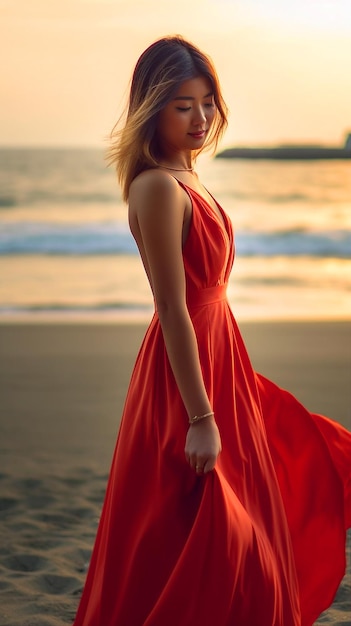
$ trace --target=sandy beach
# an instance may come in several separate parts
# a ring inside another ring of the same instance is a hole
[[[80,595],[95,534],[126,390],[136,354],[145,330],[145,325],[91,321],[87,322],[4,323],[0,324],[0,486],[0,626],[61,626],[72,623]],[[289,390],[312,411],[326,414],[350,428],[350,326],[348,322],[248,322],[239,324],[255,369]],[[316,624],[351,624],[351,576],[349,543],[347,572],[332,606]]]

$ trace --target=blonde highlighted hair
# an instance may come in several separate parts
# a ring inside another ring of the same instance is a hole
[[[216,116],[206,143],[197,153],[205,149],[215,149],[227,125],[227,108],[222,96],[218,77],[211,59],[192,44],[179,36],[171,36],[160,39],[148,47],[139,58],[132,77],[128,107],[124,126],[120,128],[123,117],[118,121],[111,133],[111,144],[107,156],[108,163],[115,165],[124,200],[128,201],[129,189],[132,181],[141,171],[157,166],[159,157],[156,134],[158,114],[172,98],[184,81],[201,76],[206,77],[211,82],[216,106]]]

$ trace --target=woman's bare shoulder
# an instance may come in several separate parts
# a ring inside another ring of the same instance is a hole
[[[129,193],[129,203],[137,202],[141,197],[145,200],[149,199],[153,199],[157,200],[161,198],[175,201],[179,199],[179,201],[183,198],[182,189],[176,179],[167,172],[155,168],[144,171],[134,178],[130,186]]]

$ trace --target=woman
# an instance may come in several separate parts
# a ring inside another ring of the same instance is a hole
[[[158,40],[141,55],[133,74],[127,119],[122,131],[116,131],[111,155],[129,208],[129,220],[155,300],[155,313],[142,344],[130,383],[93,555],[74,626],[308,626],[331,602],[345,568],[345,529],[344,486],[349,475],[350,436],[345,430],[325,418],[308,413],[293,397],[254,372],[224,293],[234,257],[232,228],[228,217],[200,182],[194,170],[195,157],[205,148],[215,148],[226,125],[226,108],[213,64],[202,52],[179,36]]]

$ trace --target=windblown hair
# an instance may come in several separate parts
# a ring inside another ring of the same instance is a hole
[[[160,39],[148,47],[139,58],[132,77],[128,107],[124,126],[120,129],[120,124],[124,116],[121,117],[111,132],[111,144],[107,156],[107,163],[115,165],[124,200],[127,201],[131,182],[141,171],[157,166],[160,156],[158,148],[156,132],[159,113],[172,99],[182,83],[193,78],[204,77],[211,81],[216,107],[216,115],[208,137],[203,147],[194,154],[195,158],[200,151],[213,148],[213,153],[227,125],[227,107],[223,99],[217,74],[211,59],[192,44],[179,36],[171,36]]]

